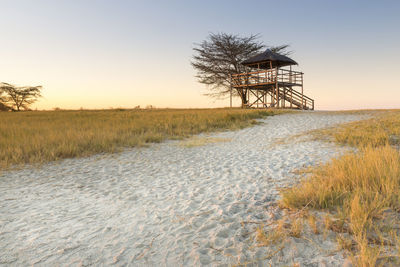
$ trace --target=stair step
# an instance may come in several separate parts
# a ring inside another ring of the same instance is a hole
[[[311,107],[307,105],[307,103],[305,103],[302,108],[302,103],[294,99],[291,99],[290,95],[291,91],[290,89],[283,89],[283,91],[279,91],[280,98],[284,99],[284,100],[293,103],[291,104],[301,109],[301,108],[307,110],[311,109]],[[301,93],[293,89],[292,88],[292,92],[296,94],[301,95]],[[307,96],[303,95],[304,97],[308,98]],[[301,96],[296,96],[299,97]]]

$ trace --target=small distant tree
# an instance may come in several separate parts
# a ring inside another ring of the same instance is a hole
[[[4,104],[0,102],[0,111],[8,111],[11,109],[9,107]]]
[[[3,91],[1,87],[0,89],[0,111],[6,111],[10,110],[10,107],[9,107],[5,104],[6,100],[4,94],[3,96],[4,92],[4,89]]]
[[[42,86],[28,86],[18,87],[14,85],[6,83],[0,83],[0,92],[3,92],[4,96],[2,96],[0,101],[5,105],[16,111],[20,111],[21,109],[28,110],[30,105],[37,101],[37,100],[41,95]]]
[[[259,53],[267,47],[259,39],[259,35],[251,35],[246,37],[242,37],[238,35],[222,33],[215,34],[211,33],[206,40],[199,44],[193,49],[195,53],[192,59],[191,64],[197,72],[196,76],[200,82],[206,85],[210,91],[207,95],[217,98],[227,96],[230,92],[231,84],[230,75],[243,72],[245,67],[241,65],[241,62]],[[240,97],[242,102],[242,108],[247,102],[246,95],[247,89],[243,88],[234,90],[235,95]],[[280,45],[282,46],[268,47],[273,51],[285,55],[291,53],[286,50],[290,45]]]

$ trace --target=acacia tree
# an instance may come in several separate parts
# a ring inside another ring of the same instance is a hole
[[[14,110],[20,111],[21,109],[28,110],[30,105],[37,101],[37,100],[41,95],[42,86],[28,86],[18,87],[14,85],[6,83],[0,83],[0,92],[4,92],[5,96],[0,99],[4,105],[9,107]]]
[[[191,62],[191,64],[197,72],[198,81],[206,85],[210,91],[207,95],[218,98],[227,96],[230,92],[231,86],[231,75],[240,73],[244,71],[244,67],[241,62],[259,53],[267,46],[259,41],[259,35],[252,35],[244,37],[238,35],[222,33],[211,33],[206,40],[199,44],[193,49],[195,53]],[[242,107],[247,104],[247,100],[246,96],[247,92],[246,88],[234,90],[234,95],[241,97]],[[290,45],[280,45],[282,46],[268,47],[274,52],[286,55],[290,53],[286,50]]]
[[[0,86],[0,111],[7,111],[11,109],[5,104],[5,100],[6,102],[5,97],[3,94],[4,92]]]

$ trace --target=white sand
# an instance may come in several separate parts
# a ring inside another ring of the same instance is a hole
[[[0,176],[0,264],[23,265],[31,264],[48,265],[104,265],[177,266],[234,264],[239,262],[256,261],[269,253],[267,248],[255,247],[253,231],[257,225],[248,223],[241,226],[242,221],[267,221],[273,212],[272,204],[279,198],[277,188],[295,182],[298,177],[290,172],[302,167],[327,160],[342,150],[332,144],[311,141],[272,146],[276,139],[307,131],[361,118],[361,116],[307,112],[270,117],[264,119],[262,124],[238,131],[213,134],[211,138],[227,138],[231,142],[216,142],[201,146],[187,147],[179,145],[179,141],[171,141],[144,148],[131,149],[119,154],[98,156],[81,159],[71,159],[45,165],[38,169],[26,168],[21,170],[4,172]],[[304,264],[324,264],[328,266],[343,263],[342,253],[328,253],[299,239],[294,249],[284,249],[273,257],[258,263],[263,266],[298,262]],[[320,239],[324,249],[336,249],[333,241]]]

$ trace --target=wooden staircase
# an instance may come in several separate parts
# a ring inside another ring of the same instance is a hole
[[[284,108],[287,106],[285,102],[286,100],[289,104],[288,108],[294,108],[308,110],[314,110],[314,100],[290,87],[280,87],[279,90],[279,97],[282,101],[283,99],[283,105],[280,106]]]

